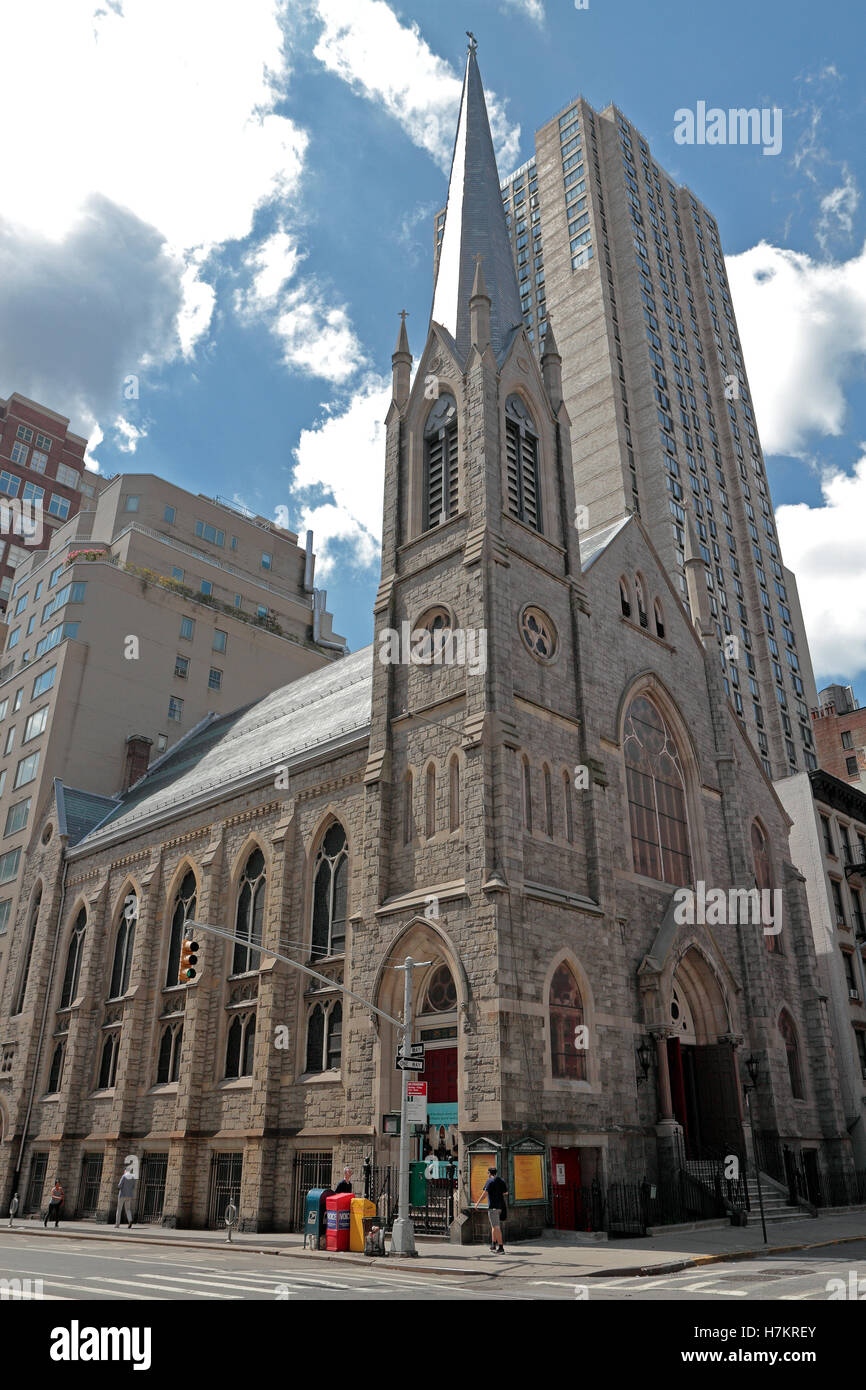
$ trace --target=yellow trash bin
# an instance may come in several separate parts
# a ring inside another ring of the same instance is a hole
[[[363,1253],[365,1241],[364,1220],[376,1217],[376,1203],[364,1198],[354,1197],[351,1202],[350,1215],[350,1250],[356,1252]]]

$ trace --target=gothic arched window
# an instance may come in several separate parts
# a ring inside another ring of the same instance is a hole
[[[665,635],[665,629],[662,606],[657,598],[654,602],[654,615],[656,635],[663,639]]]
[[[522,760],[522,797],[523,825],[525,830],[531,833],[532,829],[531,775],[528,759],[524,756]]]
[[[549,995],[549,1006],[552,1077],[579,1080],[586,1080],[586,1048],[578,1046],[579,1036],[576,1031],[584,1022],[583,1005],[577,980],[571,968],[564,962],[557,967],[551,983]]]
[[[248,944],[235,943],[232,962],[231,974],[239,974],[259,970],[260,954],[254,947],[261,946],[266,883],[264,854],[257,846],[248,857],[239,885],[236,915],[235,935],[243,938]]]
[[[552,791],[550,771],[546,763],[543,768],[543,782],[545,817],[545,832],[548,837],[553,838],[553,814]]]
[[[12,1012],[15,1016],[23,1010],[26,993],[38,919],[41,903],[42,890],[40,886],[37,890],[32,903],[29,916],[26,945],[20,979]]]
[[[228,1030],[226,1051],[225,1074],[226,1078],[235,1078],[252,1075],[253,1069],[256,1016],[254,1011],[244,1017],[236,1013]]]
[[[563,774],[563,793],[565,812],[565,833],[568,843],[573,843],[574,839],[572,785],[570,775],[566,770]]]
[[[331,1008],[327,1021],[327,1050],[326,1065],[327,1069],[338,1069],[341,1063],[342,1041],[342,1004],[338,1002]]]
[[[686,809],[685,780],[680,754],[670,727],[652,702],[643,694],[631,701],[625,720],[624,748],[634,866],[637,872],[667,883],[686,885],[691,882],[692,870]]]
[[[156,1084],[162,1084],[178,1081],[183,1034],[183,1024],[168,1024],[164,1029],[161,1037],[157,1065]]]
[[[459,478],[457,412],[455,397],[449,393],[442,393],[428,415],[424,433],[424,507],[423,526],[426,531],[456,515],[459,507]]]
[[[641,627],[648,628],[648,608],[645,583],[641,574],[635,574],[635,590],[637,605],[639,623]]]
[[[63,1066],[64,1050],[64,1044],[61,1042],[56,1045],[52,1058],[49,1074],[47,1088],[47,1094],[55,1094],[60,1089]]]
[[[800,1052],[795,1025],[788,1011],[782,1011],[779,1020],[779,1030],[785,1046],[792,1096],[797,1099],[804,1099],[804,1094]]]
[[[99,1073],[97,1084],[97,1089],[109,1089],[115,1086],[120,1037],[119,1029],[114,1029],[106,1035],[102,1049]]]
[[[756,820],[751,823],[751,845],[755,878],[755,886],[759,893],[765,890],[772,892],[774,886],[772,866],[767,838],[761,826]],[[764,933],[765,948],[771,953],[781,953],[780,933]]]
[[[307,1023],[306,1055],[305,1072],[319,1072],[323,1070],[323,1053],[325,1034],[325,1013],[321,1004],[316,1004],[309,1015]]]
[[[543,533],[540,490],[538,434],[531,416],[520,395],[513,394],[506,400],[505,413],[506,478],[508,512],[540,533]]]
[[[340,822],[334,822],[325,834],[316,859],[314,886],[311,956],[316,957],[340,954],[345,948],[347,905],[348,859],[346,834]]]
[[[631,614],[631,606],[627,581],[623,576],[619,581],[619,587],[621,611],[622,615],[629,618]]]
[[[436,832],[436,771],[432,763],[427,767],[425,793],[425,832],[428,839],[433,837]]]
[[[77,994],[82,960],[87,919],[86,908],[82,907],[77,916],[68,948],[60,1004],[61,1009],[72,1005]]]
[[[134,946],[137,914],[137,900],[134,894],[128,894],[124,902],[117,931],[111,978],[109,988],[109,999],[118,998],[128,991]]]
[[[168,961],[165,986],[172,986],[179,983],[178,977],[181,949],[187,921],[195,919],[197,885],[194,873],[190,869],[185,875],[175,896],[171,926]]]

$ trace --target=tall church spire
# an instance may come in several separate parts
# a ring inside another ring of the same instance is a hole
[[[470,348],[470,306],[477,255],[482,255],[487,292],[491,301],[491,343],[497,356],[502,353],[514,328],[522,323],[522,312],[483,89],[475,53],[475,40],[470,38],[459,118],[452,162],[445,224],[440,253],[431,319],[446,328],[454,338],[464,359]]]

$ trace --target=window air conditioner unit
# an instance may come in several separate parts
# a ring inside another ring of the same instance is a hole
[[[859,1001],[860,997],[859,991],[854,988],[849,988],[849,997],[851,1000],[855,1000]]]

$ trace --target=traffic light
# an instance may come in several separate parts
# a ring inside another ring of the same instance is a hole
[[[178,983],[183,983],[196,979],[197,971],[199,943],[190,936],[183,937],[178,975]]]

